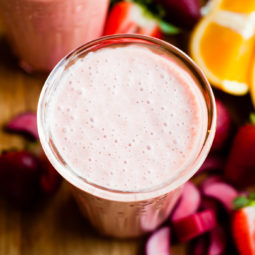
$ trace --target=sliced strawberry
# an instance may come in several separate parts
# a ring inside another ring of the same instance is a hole
[[[234,239],[238,250],[240,254],[241,255],[254,255],[255,253],[255,206],[253,205],[249,205],[251,206],[248,206],[238,210],[234,215],[232,223],[232,230]]]
[[[233,144],[226,163],[225,171],[225,175],[228,180],[239,187],[245,187],[249,186],[254,185],[255,181],[255,126],[254,124],[247,124],[241,127],[238,131],[234,139]]]
[[[146,255],[170,255],[170,228],[168,227],[162,227],[161,229],[157,230],[151,235],[147,241],[146,246]]]
[[[140,34],[161,38],[162,36],[161,30],[158,23],[156,19],[151,16],[153,15],[145,14],[145,9],[139,5],[133,2],[121,1],[113,6],[109,14],[105,27],[104,35],[133,33]]]
[[[6,127],[6,129],[12,132],[20,133],[24,133],[27,134],[35,139],[39,139],[39,137],[37,127],[37,120],[36,113],[32,112],[27,112],[18,115],[9,121],[9,122]]]

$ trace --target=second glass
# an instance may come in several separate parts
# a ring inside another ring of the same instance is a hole
[[[97,38],[102,35],[104,25],[109,3],[109,0],[0,0],[0,14],[6,29],[6,35],[11,45],[14,52],[20,60],[20,64],[22,68],[29,72],[36,71],[43,71],[48,72],[56,65],[58,61],[72,50],[87,42]]]

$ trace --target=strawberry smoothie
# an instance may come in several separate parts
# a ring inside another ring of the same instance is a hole
[[[85,46],[89,51],[81,49],[60,63],[46,82],[39,104],[38,123],[41,141],[47,155],[55,167],[73,186],[75,196],[82,210],[96,228],[105,234],[121,237],[137,236],[154,229],[167,218],[180,194],[183,183],[193,175],[204,159],[211,145],[215,128],[214,103],[210,89],[206,83],[210,98],[205,99],[205,93],[196,76],[190,70],[182,59],[169,51],[170,49],[180,54],[176,49],[161,41],[144,37],[137,41],[135,36],[127,36],[124,41],[115,36],[105,41],[93,42]],[[160,43],[169,48],[158,47]],[[208,110],[213,113],[208,116]]]
[[[7,37],[10,42],[15,54],[19,57],[21,66],[28,71],[50,71],[61,58],[75,48],[87,42],[100,36],[102,32],[108,7],[109,0],[19,0],[0,0],[0,13],[6,27],[6,33]]]

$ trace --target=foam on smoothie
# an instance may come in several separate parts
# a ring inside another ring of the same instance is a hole
[[[73,63],[69,68],[58,87],[50,106],[50,128],[55,146],[64,159],[74,172],[91,183],[110,189],[122,191],[138,191],[151,189],[173,178],[187,165],[191,162],[201,149],[207,130],[207,110],[202,94],[190,73],[173,57],[168,56],[163,52],[133,44],[125,46],[110,47],[91,52]]]

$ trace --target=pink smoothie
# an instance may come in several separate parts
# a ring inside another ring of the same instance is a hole
[[[196,171],[202,163],[210,149],[215,131],[215,106],[212,91],[203,75],[191,60],[172,46],[162,41],[147,37],[131,35],[116,35],[99,39],[85,45],[71,54],[54,69],[47,80],[41,94],[38,107],[38,128],[41,142],[47,156],[58,172],[69,182],[81,210],[97,230],[104,234],[116,237],[135,237],[152,231],[168,218],[182,191],[182,186]]]
[[[118,191],[137,192],[153,190],[174,178],[188,165],[192,162],[201,149],[207,132],[207,109],[201,92],[189,72],[175,59],[149,48],[136,45],[131,45],[123,47],[105,48],[88,54],[74,63],[65,74],[52,102],[49,119],[50,127],[56,148],[74,172],[89,182],[104,188]]]
[[[106,14],[108,8],[109,0],[0,0],[0,14],[6,26],[6,34],[16,55],[19,57],[21,65],[28,71],[50,71],[61,58],[65,56],[68,52],[90,40],[95,39],[101,35],[104,25]]]

